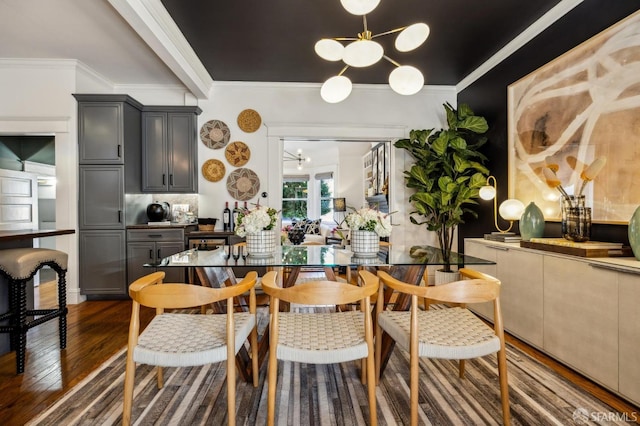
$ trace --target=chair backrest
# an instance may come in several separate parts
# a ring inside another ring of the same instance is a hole
[[[391,276],[383,271],[379,271],[378,275],[385,285],[399,292],[422,298],[427,298],[438,302],[465,304],[470,303],[481,303],[495,300],[499,298],[501,284],[499,280],[489,275],[463,267],[459,272],[464,279],[457,281],[436,286],[429,286],[423,287],[405,283]]]
[[[362,271],[361,273],[372,275],[374,279],[369,278],[363,286],[355,286],[349,283],[333,281],[312,281],[286,288],[279,287],[276,282],[277,272],[271,271],[265,274],[262,279],[262,287],[265,293],[276,299],[291,303],[314,305],[320,304],[333,305],[339,305],[353,303],[367,298],[375,293],[378,288],[378,281],[370,272]]]
[[[231,298],[252,290],[257,280],[257,272],[249,272],[242,281],[235,286],[220,288],[213,288],[189,284],[177,283],[163,283],[164,272],[157,272],[140,278],[130,285],[129,293],[135,303],[145,306],[160,309],[179,309],[200,306]]]

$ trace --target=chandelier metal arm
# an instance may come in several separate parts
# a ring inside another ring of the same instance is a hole
[[[383,55],[383,58],[389,62],[397,67],[400,67],[401,65],[401,64],[387,56],[388,55]]]
[[[371,39],[376,38],[378,37],[387,35],[392,34],[403,31],[405,29],[409,27],[407,26],[403,26],[405,27],[402,27],[391,30],[377,34],[373,35]]]
[[[336,75],[341,76],[349,67],[349,65],[347,65]]]

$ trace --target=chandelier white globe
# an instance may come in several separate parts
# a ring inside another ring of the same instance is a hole
[[[329,103],[339,103],[348,97],[352,90],[352,83],[347,77],[340,75],[329,78],[321,87],[321,96],[323,100]]]
[[[400,32],[395,41],[395,48],[401,52],[407,52],[415,49],[424,43],[430,34],[430,29],[428,25],[424,23],[417,23],[409,26]]]
[[[377,7],[381,0],[341,0],[341,3],[345,10],[350,13],[356,15],[364,15],[369,13]]]
[[[424,76],[418,69],[412,66],[403,65],[396,68],[389,74],[389,83],[391,88],[397,93],[403,95],[412,95],[421,90],[424,85]]]
[[[319,40],[315,45],[314,49],[316,53],[323,59],[330,61],[338,61],[342,60],[345,48],[341,43],[336,40],[330,39],[324,39]]]
[[[342,59],[347,65],[360,68],[370,66],[381,60],[384,54],[384,49],[380,44],[374,41],[364,39],[360,40],[354,41],[347,45],[344,50]]]

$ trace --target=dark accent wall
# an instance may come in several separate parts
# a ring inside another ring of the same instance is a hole
[[[488,135],[489,141],[484,150],[489,159],[488,166],[498,183],[498,204],[508,197],[507,87],[511,84],[585,41],[638,10],[640,3],[636,0],[586,0],[571,11],[478,80],[458,94],[458,104],[465,103],[469,104],[476,114],[484,116],[488,121],[490,128]],[[478,219],[471,217],[465,219],[466,223],[460,226],[458,240],[460,250],[463,250],[463,238],[478,237],[495,229],[493,222],[493,202],[479,200]],[[628,243],[627,225],[592,224],[592,239],[598,241],[611,241]],[[560,237],[560,222],[546,222],[544,237]],[[499,225],[505,229],[507,224],[499,218]]]

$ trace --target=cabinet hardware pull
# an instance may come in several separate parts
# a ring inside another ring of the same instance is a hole
[[[632,270],[614,266],[608,265],[598,264],[592,263],[588,263],[588,265],[594,268],[608,270],[618,272],[631,274],[636,275],[640,275],[640,270]]]
[[[122,210],[118,210],[118,222],[121,223],[122,223]]]
[[[158,262],[162,257],[161,254],[161,249],[157,249],[157,258]]]
[[[170,176],[170,185],[173,185],[174,184],[173,179],[173,174],[168,175]]]
[[[148,237],[151,238],[161,238],[162,236],[162,234],[148,234]]]
[[[153,251],[151,248],[149,251],[149,259],[153,260]]]
[[[120,144],[118,144],[117,147],[117,157],[120,158],[121,158],[121,149],[122,145]]]
[[[162,176],[162,184],[165,185],[166,183],[166,176],[164,173]]]

